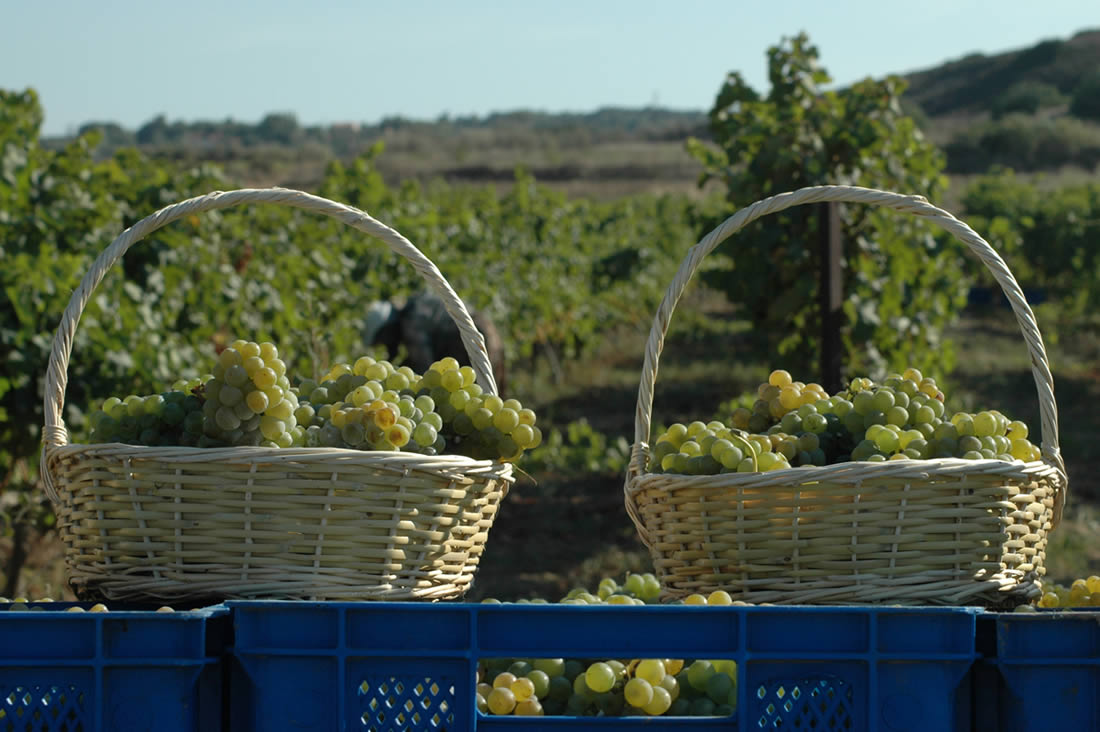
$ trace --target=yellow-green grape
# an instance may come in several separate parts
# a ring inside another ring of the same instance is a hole
[[[635,677],[643,679],[653,685],[658,685],[666,675],[666,671],[663,661],[659,659],[644,659],[639,662],[635,669]],[[639,704],[634,704],[634,706],[644,706]]]
[[[652,688],[652,700],[642,708],[647,714],[655,716],[662,715],[670,709],[672,703],[672,699],[670,694],[664,687],[658,686]]]
[[[585,673],[585,683],[591,690],[600,693],[609,691],[613,688],[615,681],[615,674],[610,665],[605,662],[597,662],[590,665]]]
[[[535,693],[535,688],[534,683],[531,679],[524,677],[519,677],[509,687],[518,703],[532,697]]]
[[[494,688],[510,688],[516,679],[515,674],[506,671],[498,674],[493,680],[492,684]]]
[[[540,658],[532,660],[534,669],[546,673],[551,680],[565,674],[565,660],[560,658]]]
[[[492,714],[501,715],[506,715],[511,714],[516,707],[517,701],[512,691],[509,688],[497,686],[490,694],[486,701],[489,709]]]
[[[97,603],[90,608],[89,607],[89,612],[107,612],[108,610],[107,606],[101,603]]]
[[[486,697],[479,691],[475,695],[475,703],[479,712],[483,714],[489,714],[490,712]]]
[[[716,673],[710,661],[700,659],[693,662],[688,668],[687,675],[689,683],[695,690],[702,692],[706,691],[708,680]]]
[[[715,590],[708,595],[706,599],[706,604],[711,605],[727,606],[732,604],[732,598],[729,593],[723,590]]]
[[[623,690],[625,701],[632,706],[643,710],[652,700],[654,696],[654,687],[647,679],[636,677],[626,683]]]
[[[684,600],[684,604],[689,605],[707,605],[707,599],[705,595],[694,593],[687,596]]]
[[[658,684],[669,693],[673,702],[679,697],[680,691],[679,683],[675,675],[667,673]]]
[[[636,596],[640,596],[644,587],[644,578],[641,574],[635,573],[628,573],[623,585],[623,589]]]
[[[577,675],[573,681],[573,695],[585,697],[590,699],[594,697],[595,693],[588,685],[586,679],[586,673],[582,672]]]
[[[533,684],[534,696],[540,699],[546,698],[549,692],[551,680],[549,674],[539,668],[534,668],[525,675]]]
[[[716,672],[725,674],[729,676],[733,679],[736,679],[737,671],[737,667],[736,662],[731,659],[717,659],[711,660]]]
[[[601,599],[605,600],[615,593],[619,589],[618,584],[613,578],[603,578],[598,585],[597,590],[597,594]]]
[[[544,716],[544,711],[541,702],[535,698],[528,698],[516,704],[514,712],[515,716]]]
[[[651,601],[655,600],[660,596],[661,590],[660,584],[656,576],[651,573],[646,573],[642,575],[642,587],[638,596],[645,601]]]

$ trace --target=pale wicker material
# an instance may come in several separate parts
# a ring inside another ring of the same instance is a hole
[[[213,193],[168,206],[127,229],[97,258],[69,303],[56,334],[46,379],[42,478],[56,510],[71,585],[80,596],[132,601],[196,601],[257,598],[336,600],[454,599],[470,587],[500,502],[513,480],[512,465],[451,455],[434,456],[324,448],[281,449],[254,447],[218,448],[148,447],[119,444],[70,445],[62,417],[69,357],[78,320],[96,285],[132,244],[170,222],[195,214],[245,203],[276,203],[327,215],[379,239],[408,260],[440,297],[459,328],[477,377],[488,393],[498,393],[483,341],[466,308],[434,264],[404,237],[362,211],[306,193],[284,189],[248,189]]]
[[[867,603],[1004,605],[1039,594],[1048,534],[1058,522],[1067,496],[1067,479],[1059,450],[1057,412],[1046,354],[1034,317],[1016,281],[999,255],[969,226],[920,197],[847,186],[822,186],[776,195],[738,211],[693,247],[675,276],[658,311],[647,344],[637,404],[634,445],[624,488],[626,507],[651,555],[667,598],[722,589],[743,601],[803,604],[858,604]],[[672,311],[704,257],[729,236],[760,217],[797,205],[829,201],[880,205],[935,222],[967,245],[992,272],[1011,304],[1029,352],[1040,404],[1043,459],[1034,462],[946,459],[857,462],[765,472],[691,476],[647,473],[653,391],[659,359]]]

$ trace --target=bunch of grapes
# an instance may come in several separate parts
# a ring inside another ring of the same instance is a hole
[[[204,383],[204,440],[200,440],[199,446],[246,446],[289,447],[303,444],[304,430],[298,427],[294,412],[298,405],[297,395],[292,391],[285,362],[280,359],[275,345],[269,342],[261,343],[237,340],[219,354],[212,377]]]
[[[734,715],[737,707],[737,664],[730,659],[581,659],[547,658],[525,659],[493,658],[480,661],[475,696],[477,707],[483,714],[529,716],[557,715],[580,716],[693,716],[726,717]],[[561,600],[562,604],[622,605],[645,604],[656,601],[661,587],[653,574],[629,573],[621,585],[613,578],[602,578],[595,595],[582,588],[574,589]],[[725,591],[716,591],[709,596],[692,595],[683,602],[694,605],[737,605]]]
[[[475,373],[471,366],[460,366],[457,359],[447,357],[432,364],[427,372],[419,379],[414,388],[418,397],[430,397],[443,421],[441,429],[456,453],[479,459],[515,461],[527,450],[538,446],[542,439],[534,411],[525,407],[516,399],[503,400],[499,396],[486,394],[475,380]]]
[[[431,397],[414,395],[411,385],[420,379],[409,367],[395,368],[390,362],[363,356],[353,364],[336,364],[319,384],[306,378],[299,383],[298,390],[304,397],[296,414],[300,422],[306,425],[306,445],[369,450],[398,450],[429,454],[440,454],[446,447],[446,442],[440,434],[443,422]]]
[[[1054,584],[1045,590],[1037,603],[1038,607],[1050,609],[1069,608],[1100,607],[1100,576],[1092,575],[1086,579],[1082,578],[1075,579],[1068,588],[1060,584]]]
[[[203,433],[202,400],[186,388],[188,384],[178,384],[171,391],[147,396],[130,395],[122,399],[111,397],[105,400],[97,411],[90,416],[91,441],[101,443],[117,442],[150,446],[164,446],[175,445],[194,446],[198,444]]]
[[[865,377],[852,379],[847,388],[830,396],[818,385],[794,381],[788,372],[776,369],[758,389],[752,409],[740,407],[731,414],[731,427],[719,421],[672,425],[657,437],[651,462],[650,471],[693,475],[729,472],[757,472],[810,465],[824,465],[850,461],[878,461],[908,459],[954,458],[1035,461],[1041,457],[1040,449],[1028,440],[1028,426],[995,410],[947,415],[944,395],[933,379],[912,368],[891,376],[879,385]]]
[[[534,411],[517,401],[486,394],[476,381],[474,370],[448,357],[433,364],[423,376],[406,366],[396,367],[390,362],[363,355],[352,364],[337,363],[318,381],[304,377],[293,384],[274,344],[237,340],[219,354],[213,373],[201,379],[177,382],[172,391],[159,395],[108,399],[92,417],[92,442],[115,441],[146,445],[305,447],[329,447],[345,449],[403,451],[429,455],[451,452],[479,459],[513,461],[542,442]]]

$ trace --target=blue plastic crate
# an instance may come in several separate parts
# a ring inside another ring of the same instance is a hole
[[[1100,611],[1060,611],[1054,612],[996,614],[990,616],[995,626],[995,655],[985,661],[999,672],[996,697],[991,693],[985,694],[978,710],[979,728],[1011,732],[1046,729],[1100,730]]]
[[[115,609],[102,613],[64,612],[74,605],[90,608],[90,603],[31,603],[36,611],[11,611],[8,603],[0,604],[0,732],[127,732],[143,730],[162,732],[216,732],[223,729],[224,650],[229,646],[229,611],[223,606],[169,613]]]
[[[374,603],[229,602],[235,624],[234,673],[230,702],[232,730],[445,730],[452,732],[498,729],[611,729],[647,726],[664,730],[795,729],[834,730],[962,730],[971,728],[969,671],[977,655],[974,647],[976,608],[608,606]],[[645,718],[501,717],[480,715],[474,703],[476,669],[479,658],[557,657],[582,659],[658,657],[732,659],[738,663],[739,702],[735,716],[726,718]]]

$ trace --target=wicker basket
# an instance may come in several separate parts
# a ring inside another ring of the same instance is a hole
[[[271,598],[329,600],[453,599],[469,589],[500,503],[513,479],[511,464],[452,455],[426,456],[401,452],[374,452],[345,449],[236,447],[226,448],[148,447],[119,444],[70,445],[62,417],[69,359],[78,318],[104,274],[135,242],[171,222],[198,213],[249,203],[281,204],[329,216],[385,242],[395,252],[406,258],[441,298],[458,327],[479,381],[488,393],[497,391],[484,343],[467,310],[435,265],[404,237],[359,210],[306,193],[284,189],[249,189],[211,193],[166,207],[126,230],[98,257],[73,296],[58,328],[47,372],[42,478],[56,511],[70,582],[78,596],[115,600],[195,602],[224,599]]]
[[[822,186],[778,195],[742,208],[693,247],[674,278],[657,313],[646,348],[637,404],[634,445],[624,487],[627,510],[648,548],[667,598],[722,589],[741,601],[798,604],[852,604],[875,603],[973,605],[1000,606],[1039,595],[1048,533],[1059,521],[1066,498],[1067,480],[1058,445],[1057,412],[1046,354],[1034,316],[1012,274],[997,253],[967,225],[920,197],[846,186]],[[758,218],[798,205],[831,201],[885,206],[935,222],[967,245],[991,271],[1010,301],[1029,352],[1041,409],[1042,459],[1034,462],[947,459],[853,462],[752,473],[694,476],[647,473],[652,402],[658,360],[673,309],[704,257],[726,238]]]

